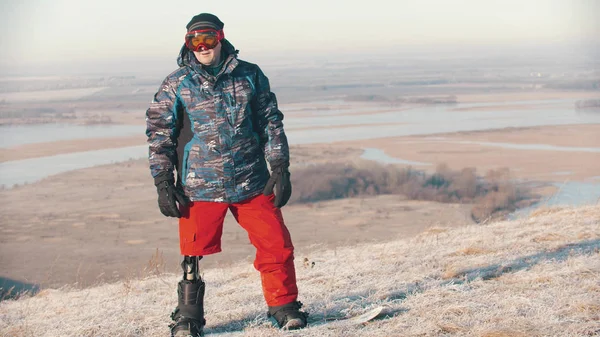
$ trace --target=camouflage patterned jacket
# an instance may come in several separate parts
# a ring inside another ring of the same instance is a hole
[[[179,69],[167,76],[156,94],[146,114],[150,170],[154,178],[161,174],[177,172],[177,183],[191,201],[239,202],[261,193],[270,175],[265,160],[272,166],[289,162],[289,149],[282,122],[283,115],[278,108],[275,95],[270,91],[269,81],[258,66],[238,59],[237,52],[227,40],[222,40],[226,61],[217,76],[211,76],[199,64],[193,53],[182,47],[178,60]]]

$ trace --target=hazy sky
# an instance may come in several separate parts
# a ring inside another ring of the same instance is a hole
[[[101,60],[134,59],[146,60],[163,57],[174,57],[182,44],[185,26],[193,15],[203,12],[213,12],[225,23],[225,36],[239,49],[252,55],[266,54],[287,50],[306,56],[319,55],[319,51],[367,52],[421,45],[482,44],[490,45],[522,42],[533,43],[549,43],[600,39],[600,1],[590,0],[374,0],[361,1],[307,0],[296,1],[268,0],[183,1],[179,0],[111,0],[93,1],[71,0],[0,0],[0,23],[2,31],[0,65],[5,69],[30,65],[76,64],[91,63]]]

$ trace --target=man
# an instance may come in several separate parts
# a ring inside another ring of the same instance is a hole
[[[238,52],[224,36],[223,23],[215,15],[203,13],[193,17],[186,27],[185,41],[178,58],[180,68],[166,77],[146,113],[150,168],[157,189],[159,209],[166,216],[179,218],[180,251],[183,256],[183,278],[178,285],[178,305],[172,315],[171,336],[200,336],[205,324],[203,302],[205,284],[200,275],[198,265],[203,256],[220,252],[220,243],[224,218],[228,209],[248,233],[251,242],[256,248],[255,268],[260,272],[264,297],[268,307],[268,316],[274,318],[282,329],[296,329],[305,327],[307,314],[300,310],[293,257],[293,246],[280,209],[289,201],[292,189],[289,170],[289,149],[282,121],[283,115],[278,109],[275,95],[270,90],[269,82],[258,66],[238,59]]]

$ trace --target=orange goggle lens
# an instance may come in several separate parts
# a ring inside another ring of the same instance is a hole
[[[186,45],[190,50],[195,51],[200,50],[202,46],[206,49],[212,49],[216,47],[221,39],[223,39],[223,35],[222,31],[210,30],[200,30],[198,31],[194,31],[187,33],[185,37]]]

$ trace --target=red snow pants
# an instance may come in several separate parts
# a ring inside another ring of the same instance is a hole
[[[283,221],[281,210],[273,206],[274,194],[267,196],[261,194],[238,203],[201,202],[191,202],[189,209],[182,209],[182,216],[179,220],[180,251],[182,255],[195,256],[203,256],[221,252],[221,240],[223,225],[227,210],[231,211],[237,222],[247,231],[250,241],[256,249],[254,267],[260,272],[264,297],[268,306],[277,306],[290,303],[297,299],[298,292],[294,265],[293,246],[289,232]]]

